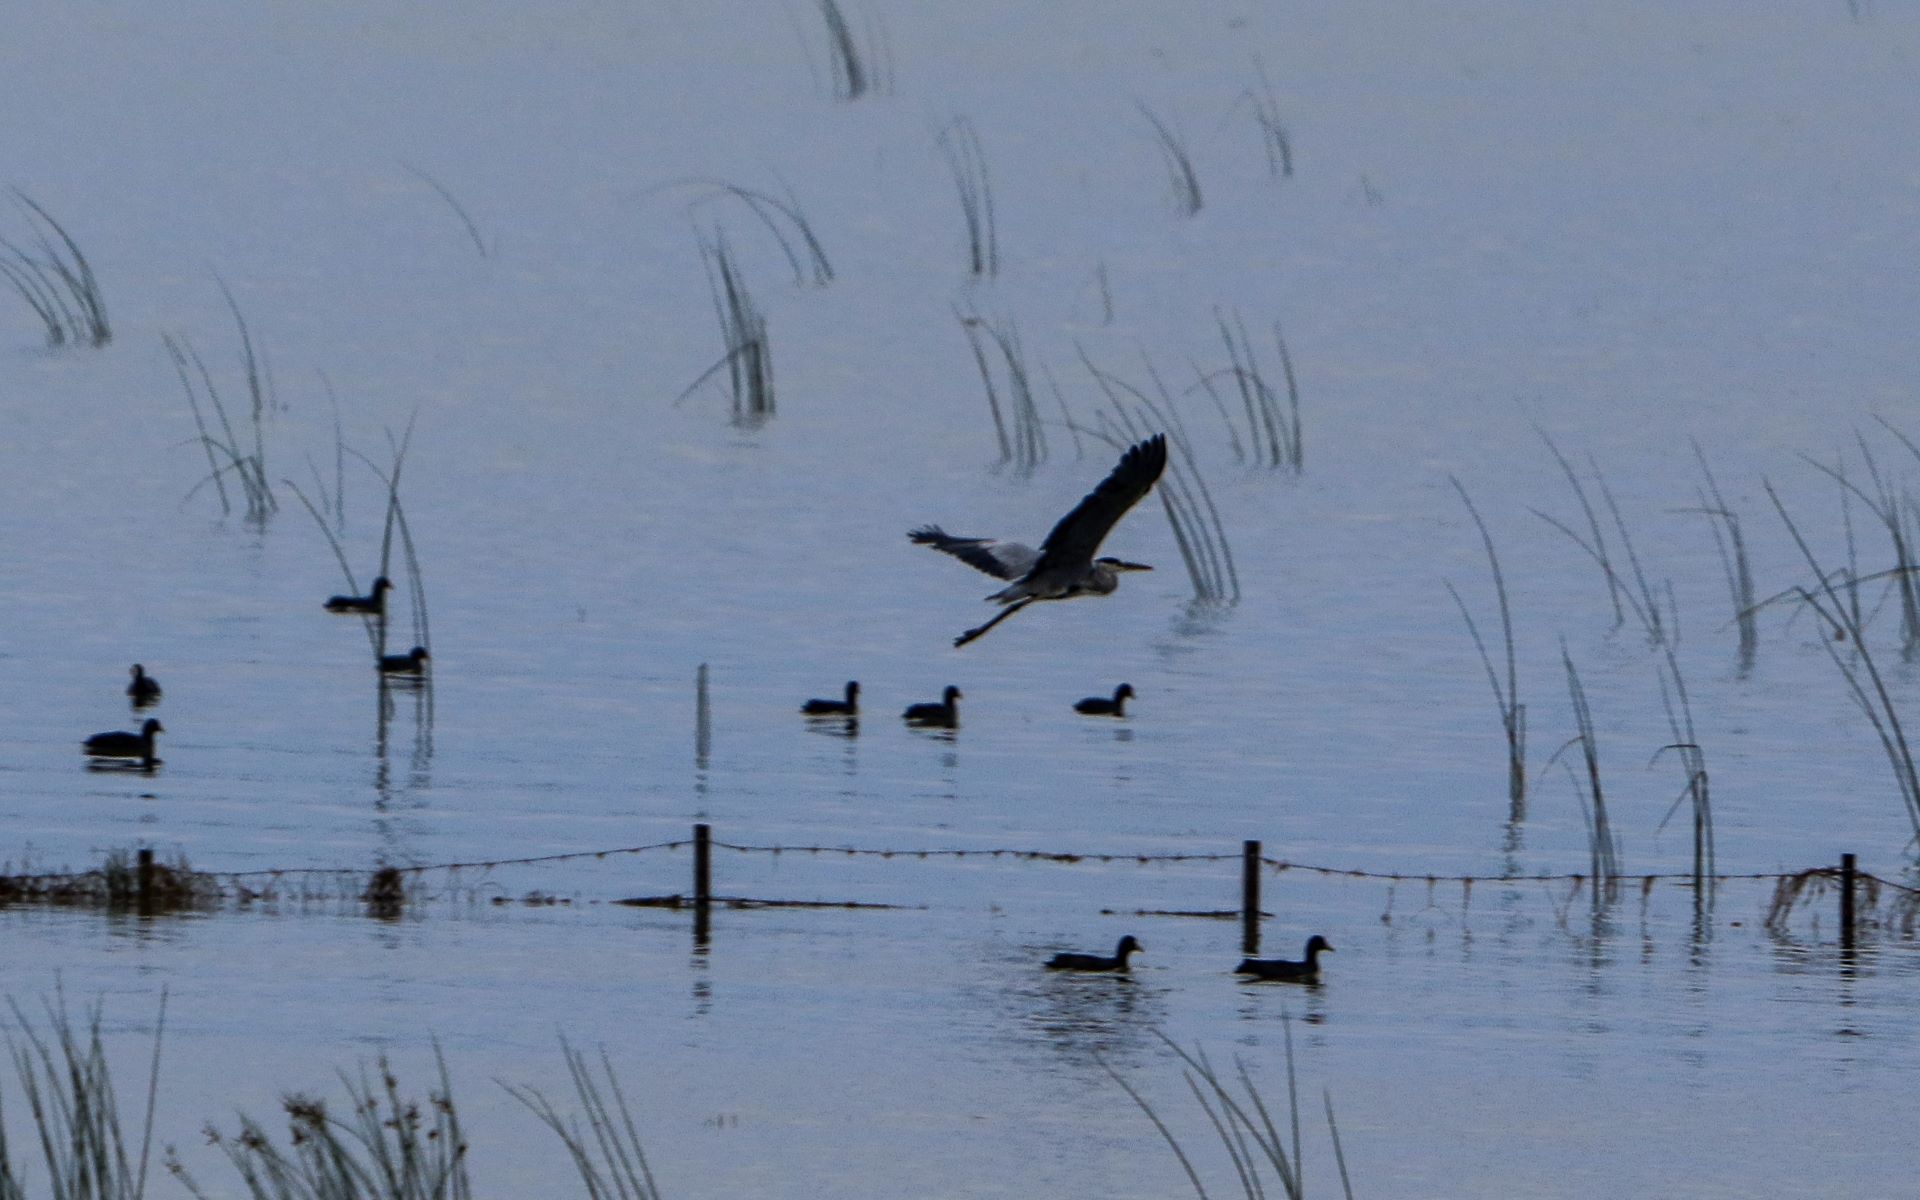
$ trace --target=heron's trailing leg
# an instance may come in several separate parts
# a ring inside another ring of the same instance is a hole
[[[1032,602],[1032,597],[1011,604],[987,622],[967,631],[955,639],[954,645],[958,647],[963,646],[989,632],[993,627],[1020,611]]]

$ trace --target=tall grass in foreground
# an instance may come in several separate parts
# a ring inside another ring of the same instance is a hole
[[[1301,1200],[1306,1194],[1302,1151],[1300,1109],[1289,1021],[1283,1025],[1287,1063],[1288,1137],[1283,1135],[1244,1062],[1235,1058],[1235,1077],[1241,1089],[1236,1093],[1201,1052],[1187,1052],[1162,1033],[1158,1037],[1185,1063],[1184,1080],[1219,1141],[1221,1150],[1245,1200],[1265,1200],[1268,1172],[1289,1200]],[[1102,1058],[1097,1061],[1150,1120],[1179,1161],[1199,1200],[1210,1197],[1194,1157],[1142,1094]],[[1352,1200],[1353,1191],[1329,1092],[1322,1092],[1326,1116],[1344,1195]]]
[[[776,411],[767,320],[748,291],[723,233],[717,231],[711,239],[701,237],[700,248],[725,349],[723,355],[676,397],[676,404],[701,386],[722,369],[727,371],[734,423],[750,427],[762,423]]]
[[[17,1082],[38,1137],[47,1200],[137,1200],[144,1195],[150,1154],[166,1003],[163,991],[156,1023],[144,1118],[136,1149],[121,1124],[120,1108],[101,1037],[102,1007],[98,1002],[76,1023],[62,995],[44,1007],[48,1033],[39,1033],[15,1000],[8,1001],[19,1031],[6,1039]],[[0,1120],[0,1200],[26,1200],[27,1164],[14,1158]]]
[[[368,1077],[364,1066],[357,1078],[342,1072],[340,1078],[349,1098],[344,1115],[321,1099],[296,1092],[282,1101],[288,1124],[288,1144],[276,1145],[268,1129],[248,1114],[239,1114],[237,1131],[228,1135],[209,1123],[205,1131],[208,1142],[223,1151],[252,1200],[467,1200],[472,1195],[466,1166],[468,1146],[461,1128],[445,1060],[435,1045],[441,1090],[430,1093],[425,1104],[403,1096],[385,1057],[377,1061],[378,1083]],[[208,1196],[170,1148],[168,1167],[194,1197]]]
[[[46,209],[17,186],[10,190],[32,229],[31,247],[0,237],[0,275],[36,316],[45,330],[48,345],[85,344],[97,347],[107,345],[112,336],[101,291],[91,266],[75,240]]]
[[[1449,476],[1450,481],[1466,507],[1481,536],[1494,583],[1502,629],[1506,668],[1504,685],[1471,612],[1452,583],[1446,580],[1445,587],[1456,603],[1478,652],[1494,695],[1508,745],[1509,787],[1511,819],[1516,822],[1524,818],[1527,788],[1525,757],[1526,708],[1518,699],[1516,656],[1509,599],[1491,534],[1459,479]]]
[[[1168,174],[1176,207],[1186,216],[1194,216],[1203,208],[1204,201],[1201,187],[1183,139],[1143,102],[1136,100],[1136,107],[1151,125]]]
[[[584,1130],[580,1119],[563,1116],[539,1090],[502,1083],[509,1093],[522,1102],[562,1141],[592,1200],[661,1200],[662,1195],[654,1179],[617,1076],[603,1049],[599,1058],[605,1083],[595,1079],[586,1057],[562,1039],[562,1048],[574,1087],[585,1116]]]
[[[971,121],[964,117],[956,117],[936,135],[936,142],[952,174],[961,206],[968,237],[970,274],[981,279],[998,275],[999,263],[994,207],[988,168],[977,132]]]
[[[267,475],[264,434],[265,417],[271,406],[271,377],[235,298],[222,280],[220,287],[238,329],[252,438],[249,447],[238,433],[205,361],[184,336],[163,335],[163,340],[188,398],[197,431],[197,441],[207,456],[210,471],[187,493],[187,500],[211,482],[220,498],[223,514],[233,511],[227,482],[231,478],[244,499],[247,518],[261,522],[279,507]]]
[[[1047,443],[1018,330],[1010,320],[991,322],[977,314],[955,310],[955,314],[969,343],[986,394],[1000,452],[999,466],[1011,465],[1016,474],[1028,475],[1049,456]],[[1004,368],[1006,404],[1003,408],[986,342],[992,343]]]

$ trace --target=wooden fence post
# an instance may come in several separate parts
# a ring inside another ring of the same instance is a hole
[[[1851,956],[1855,949],[1855,910],[1856,856],[1852,853],[1844,853],[1841,860],[1840,875],[1840,934],[1842,954]]]
[[[694,873],[693,883],[694,903],[697,908],[707,908],[711,901],[711,870],[710,825],[698,822],[693,828],[694,855],[693,859]]]
[[[1243,844],[1242,914],[1243,934],[1243,953],[1249,956],[1257,955],[1259,949],[1261,908],[1260,893],[1260,872],[1262,865],[1261,841],[1247,839]]]

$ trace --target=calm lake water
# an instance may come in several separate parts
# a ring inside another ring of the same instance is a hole
[[[1580,792],[1553,754],[1576,733],[1562,650],[1584,682],[1624,871],[1684,873],[1692,855],[1660,680],[1673,650],[1711,777],[1720,870],[1792,873],[1857,852],[1865,869],[1903,879],[1915,831],[1885,755],[1810,613],[1772,604],[1743,667],[1695,444],[1740,520],[1761,599],[1813,580],[1762,484],[1770,482],[1825,568],[1892,566],[1871,473],[1910,515],[1919,227],[1920,15],[1886,4],[1172,6],[1117,18],[1109,5],[844,6],[880,87],[841,102],[818,9],[756,2],[727,5],[48,6],[16,15],[0,56],[4,176],[61,220],[99,273],[115,335],[107,348],[48,351],[27,305],[0,295],[0,858],[76,870],[138,845],[216,872],[470,863],[674,842],[700,821],[731,845],[1105,853],[1110,863],[717,852],[716,888],[732,896],[891,903],[892,909],[721,911],[703,948],[686,914],[613,905],[690,886],[685,849],[419,876],[423,896],[400,921],[372,920],[331,877],[288,878],[274,902],[144,922],[87,912],[0,909],[8,995],[105,999],[114,1051],[137,1079],[163,988],[169,996],[159,1131],[210,1185],[237,1189],[198,1131],[386,1052],[424,1093],[435,1037],[448,1053],[483,1195],[569,1194],[560,1148],[495,1080],[568,1093],[558,1040],[607,1049],[668,1196],[1175,1196],[1190,1185],[1100,1058],[1144,1092],[1194,1149],[1216,1195],[1234,1184],[1165,1038],[1247,1066],[1281,1104],[1291,1029],[1313,1194],[1340,1194],[1319,1095],[1330,1091],[1357,1195],[1756,1194],[1891,1195],[1911,1188],[1916,954],[1889,928],[1843,968],[1829,893],[1769,927],[1770,881],[1726,882],[1703,914],[1683,886],[1631,882],[1600,912],[1570,883],[1424,883],[1271,873],[1265,952],[1290,955],[1315,931],[1337,945],[1322,989],[1240,983],[1233,923],[1135,913],[1232,908],[1237,862],[1131,857],[1235,855],[1248,837],[1289,863],[1421,876],[1585,872],[1590,860]],[[1036,541],[1115,461],[1086,428],[1110,408],[1091,367],[1172,402],[1218,509],[1244,594],[1237,606],[1198,606],[1157,498],[1117,527],[1106,552],[1157,565],[1108,598],[1032,609],[960,651],[991,581],[904,538],[913,525]],[[424,585],[433,687],[381,696],[360,622],[320,610],[347,582],[295,493],[345,490],[337,531],[362,586],[380,569],[385,488],[359,459],[335,463],[342,439],[383,466],[414,422],[400,492],[422,572],[396,595],[395,651],[421,637],[404,614]],[[280,510],[260,522],[221,509],[164,336],[194,347],[251,447],[240,343],[224,281],[272,378],[261,438]],[[1243,461],[1237,391],[1218,410],[1195,379],[1230,387],[1219,321],[1244,321],[1265,377],[1280,382],[1279,323],[1300,390],[1306,464],[1299,475]],[[720,379],[681,395],[724,351],[700,244],[724,236],[768,325],[778,412],[738,423]],[[1471,493],[1499,550],[1512,604],[1532,797],[1513,820],[1499,714],[1448,582],[1494,639],[1500,623],[1484,547],[1450,479]],[[1003,464],[962,314],[1017,332],[1051,452],[1029,471]],[[1631,585],[1603,474],[1668,635],[1617,622],[1602,571],[1555,523],[1589,529],[1543,433],[1575,464]],[[88,772],[77,741],[137,722],[121,691],[136,660],[166,686],[157,772]],[[939,135],[960,117],[978,134],[996,218],[1000,273],[972,279],[961,202]],[[767,192],[805,213],[835,276],[801,283],[755,213],[705,180]],[[1865,588],[1871,653],[1898,714],[1920,712],[1885,583]],[[1127,932],[1147,945],[1131,979],[1052,977],[1038,965],[1062,947],[1105,950]],[[895,714],[953,683],[966,693],[955,734],[906,730]],[[858,735],[801,721],[798,703],[864,684]],[[1146,110],[1180,143],[1204,203],[1183,213]],[[1125,722],[1081,718],[1070,704],[1128,681],[1139,694]],[[1285,125],[1293,174],[1271,168],[1260,113]],[[695,674],[710,676],[711,746],[696,755]],[[28,213],[7,207],[0,236],[36,252]],[[567,905],[492,904],[538,891]]]

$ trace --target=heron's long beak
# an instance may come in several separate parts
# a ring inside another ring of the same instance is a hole
[[[1150,571],[1154,569],[1151,565],[1136,563],[1120,560],[1115,560],[1110,564],[1118,571]]]

